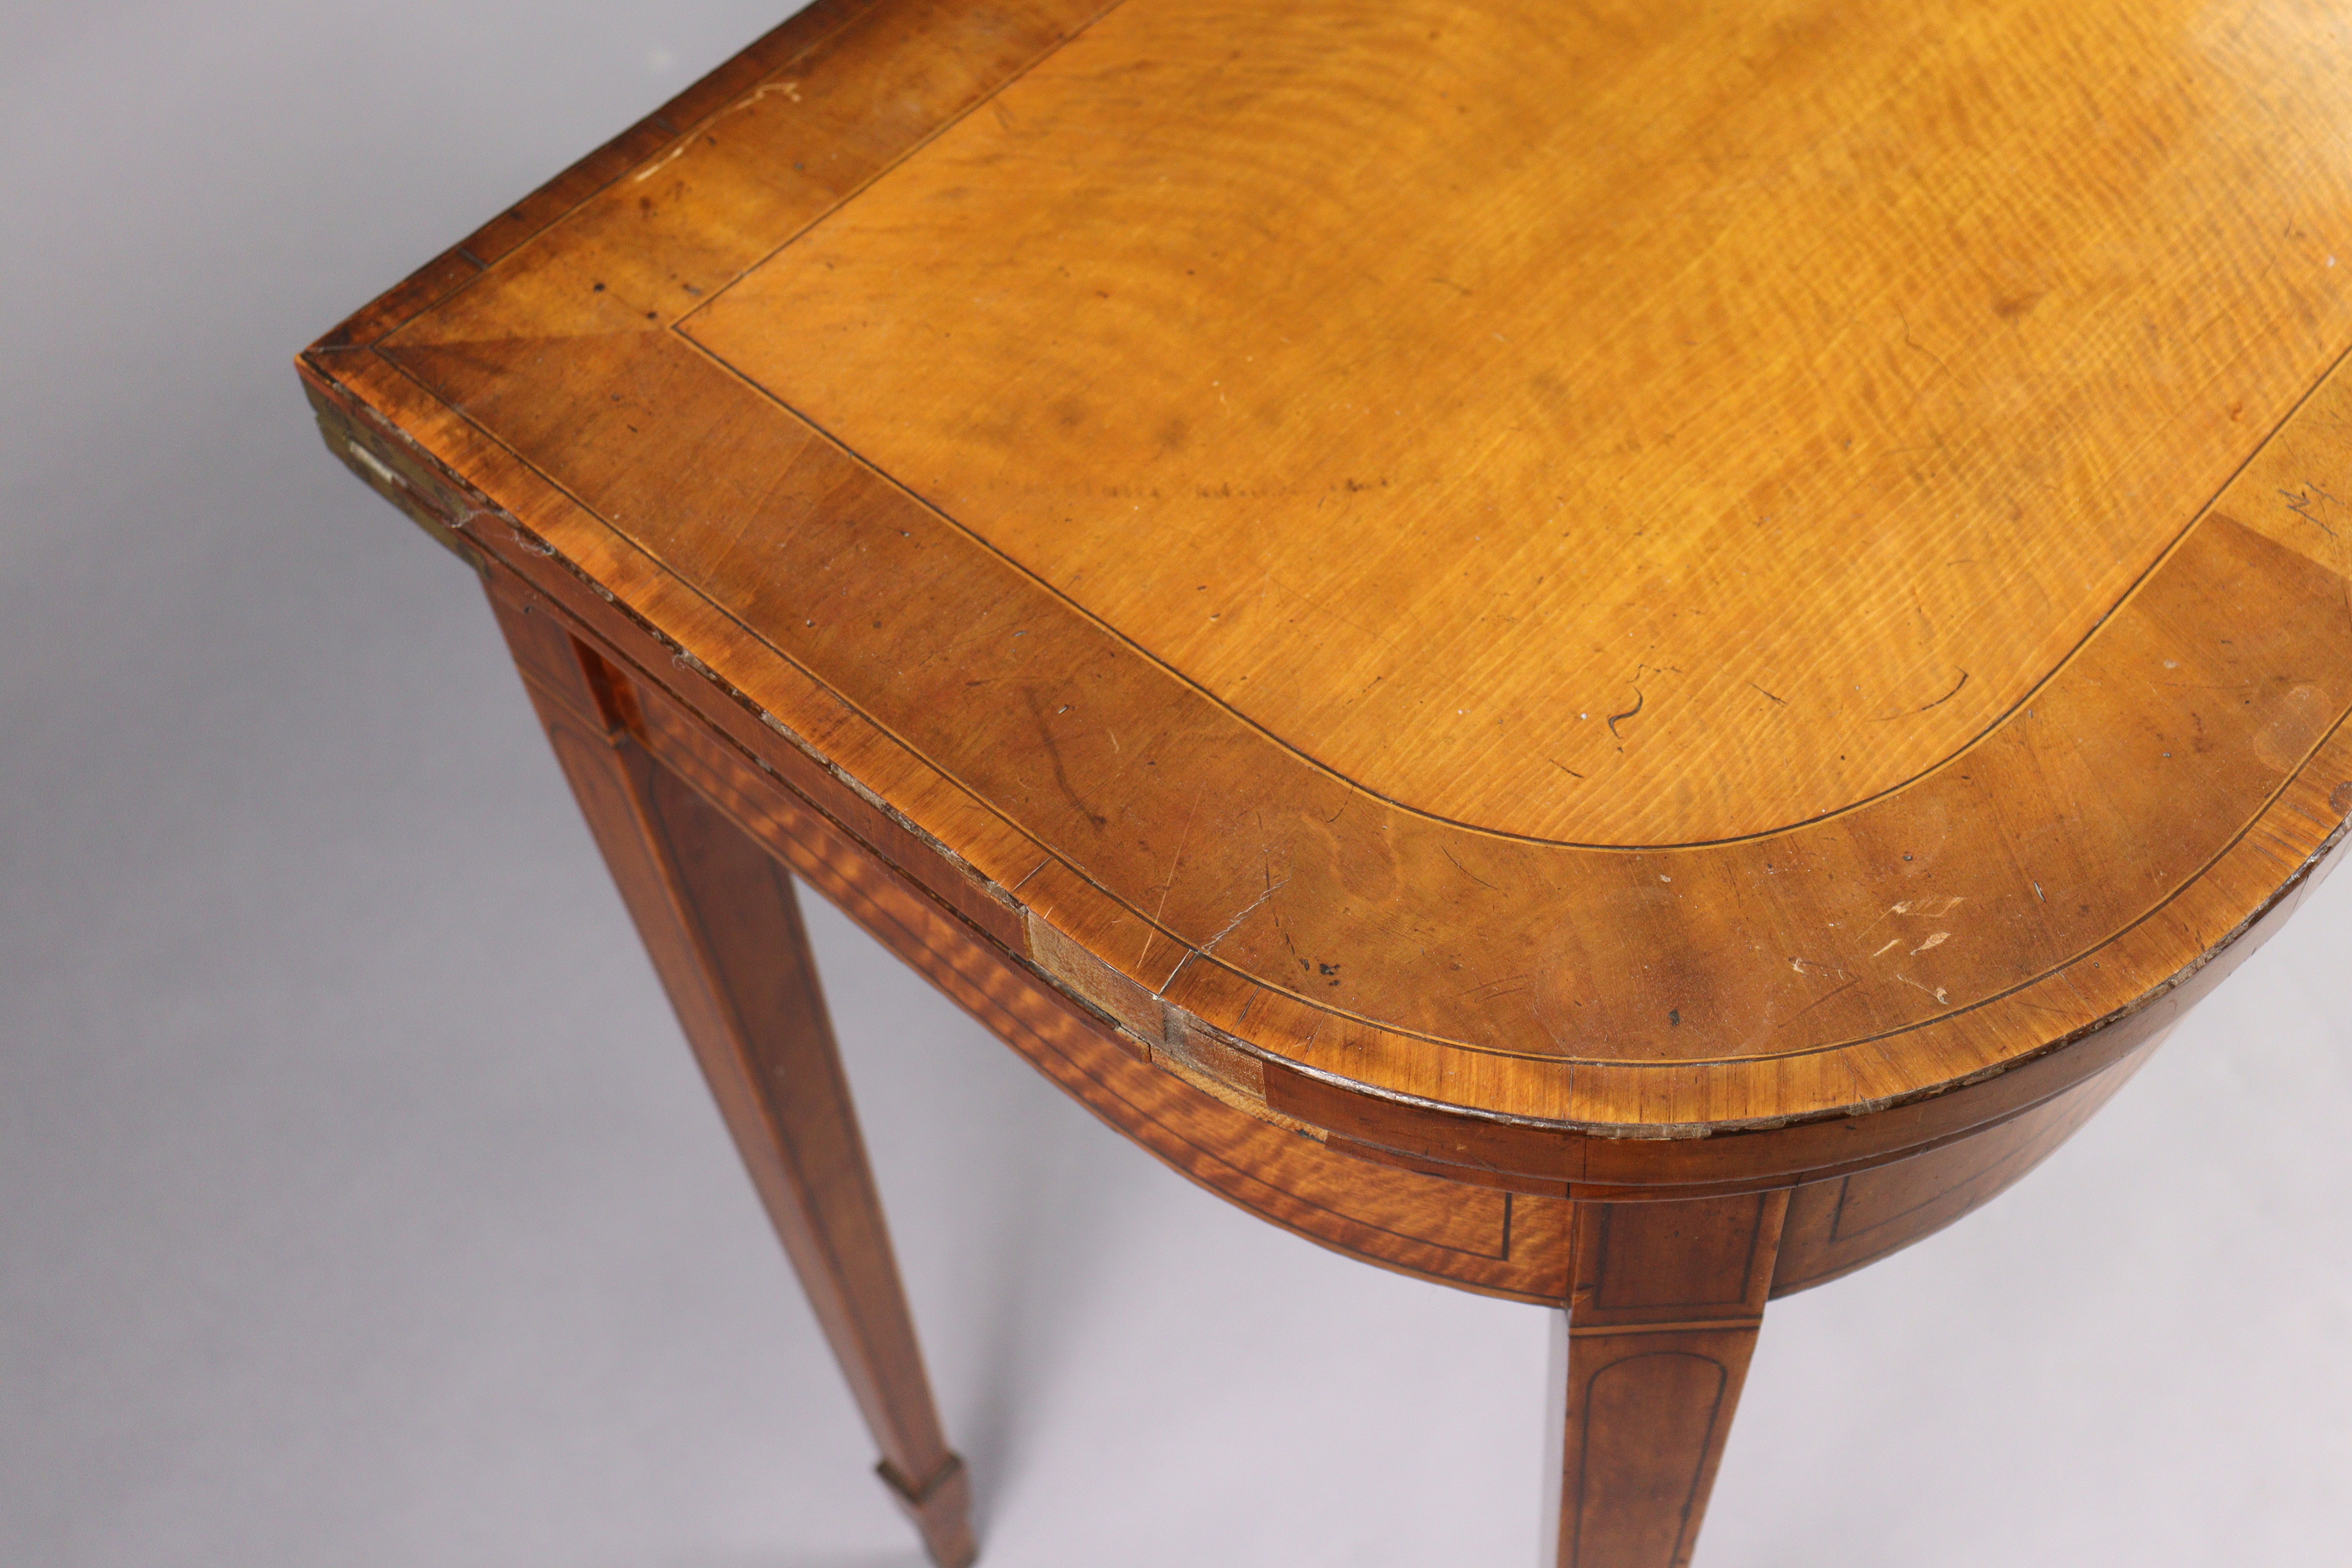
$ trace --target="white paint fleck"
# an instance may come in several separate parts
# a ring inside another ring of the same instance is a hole
[[[686,152],[692,143],[689,139],[681,141],[661,158],[639,172],[634,176],[633,183],[641,183],[654,175]]]
[[[1898,973],[1895,978],[1931,995],[1941,1005],[1948,1005],[1948,998],[1944,987],[1930,987]]]

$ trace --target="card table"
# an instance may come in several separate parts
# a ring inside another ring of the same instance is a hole
[[[820,0],[348,319],[298,360],[329,447],[479,575],[534,704],[881,1451],[880,1476],[946,1568],[974,1558],[967,1477],[937,1417],[795,901],[798,884],[832,900],[1087,1109],[1202,1186],[1312,1241],[1393,1270],[1553,1310],[1558,1568],[1664,1568],[1687,1563],[1768,1300],[1835,1279],[1943,1227],[2023,1175],[2115,1093],[2178,1019],[2317,884],[2352,801],[2352,40],[2333,7],[2268,0],[1564,5],[1526,0]]]

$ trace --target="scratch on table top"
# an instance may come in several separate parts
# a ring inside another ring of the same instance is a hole
[[[1203,784],[1194,794],[1187,812],[1152,918],[1143,946],[1139,952],[1137,964],[1139,969],[1160,933],[1159,924],[1182,861],[1183,854],[1201,798],[1205,794],[1207,785]]]
[[[1911,986],[1931,995],[1941,1005],[1949,1005],[1946,990],[1942,986],[1931,987],[1898,972],[1895,977]]]
[[[1287,885],[1289,878],[1286,877],[1281,882],[1270,882],[1261,893],[1245,905],[1220,930],[1199,947],[1198,952],[1202,954],[1209,953],[1249,917]]]

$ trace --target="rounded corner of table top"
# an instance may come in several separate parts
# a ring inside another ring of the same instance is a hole
[[[1501,742],[1445,714],[1400,746],[1341,685],[1388,667],[1423,708],[1465,677],[1419,658],[1380,667],[1376,634],[1267,567],[1304,630],[1228,631],[1194,591],[1181,530],[1225,541],[1233,491],[1151,496],[1155,531],[1128,536],[1102,494],[1092,554],[1055,557],[1023,506],[1064,507],[1089,449],[1068,432],[1109,418],[1094,448],[1175,477],[1202,437],[1164,418],[1128,434],[1095,403],[1007,405],[1042,456],[1032,493],[983,482],[1010,438],[912,405],[902,426],[827,378],[826,344],[916,363],[915,339],[878,332],[820,274],[952,224],[971,183],[1028,137],[1068,137],[1105,92],[1103,63],[1176,38],[1190,7],[1127,5],[1085,57],[1057,55],[1102,5],[834,5],[618,139],[303,353],[313,389],[406,442],[507,525],[520,569],[574,574],[745,706],[971,866],[1052,942],[1065,985],[1145,999],[1164,1044],[1250,1057],[1292,1081],[1487,1117],[1596,1131],[1702,1131],[1847,1113],[1966,1085],[2150,1011],[2307,880],[2352,808],[2351,390],[2336,370],[2352,307],[2306,229],[2282,242],[2294,273],[2227,274],[2232,296],[2290,321],[2273,342],[2164,336],[2193,267],[2143,278],[2147,342],[2116,346],[2094,294],[2003,278],[1962,325],[1963,289],[1832,334],[1984,475],[2005,428],[1950,391],[2036,332],[2156,378],[2202,377],[2171,413],[2172,451],[2074,388],[2018,429],[2092,431],[2080,469],[2042,472],[2046,515],[1961,495],[1982,539],[2024,552],[2087,518],[2116,531],[2022,652],[1981,629],[1969,657],[1905,655],[1885,694],[1800,723],[1838,669],[1799,690],[1758,669],[1644,649],[1602,700],[1526,684],[1560,712]],[[1928,632],[1969,595],[2046,593],[2049,574],[1954,577],[1931,610],[1894,557],[1857,582],[1878,597],[1805,606],[1685,584],[1688,605],[1747,616],[1767,641],[1801,609],[1865,662],[1914,612]],[[1433,528],[1402,484],[1339,474],[1323,491],[1263,497],[1281,516]],[[1934,522],[1938,469],[1891,446],[1856,478]],[[2352,190],[2277,170],[2250,200],[2352,217]],[[1703,470],[1653,431],[1588,487]],[[1492,634],[1447,633],[1462,668],[1541,652],[1497,615]],[[1744,187],[1704,158],[1661,177],[1735,206]],[[1433,322],[1475,290],[1444,276],[1399,297]],[[1806,474],[1845,473],[1824,435]],[[1488,69],[1441,50],[1417,70]],[[1600,789],[1579,763],[1597,756],[1622,778]],[[1525,411],[1496,404],[1496,451]],[[1139,285],[1171,270],[1156,254],[1129,268]],[[798,272],[769,263],[815,233]],[[1131,321],[1089,341],[1125,353]],[[2181,142],[2210,163],[2236,143]]]

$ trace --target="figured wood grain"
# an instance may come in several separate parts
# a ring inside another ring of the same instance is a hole
[[[1486,1179],[1733,1183],[1917,1150],[2044,1097],[2113,1060],[2226,973],[2316,884],[2344,800],[2323,795],[2310,773],[2333,772],[2323,765],[2306,774],[2232,850],[2250,869],[2211,903],[2243,895],[2253,908],[2158,984],[2102,1017],[2078,991],[2083,965],[2017,1000],[2049,1038],[2079,1041],[2066,1051],[1930,1099],[1885,1091],[1885,1110],[1820,1121],[1673,1144],[1577,1136],[1531,1125],[1452,1115],[1444,1106],[1350,1094],[1345,1079],[1264,1068],[1262,1078],[1272,1108],[1360,1136],[1382,1152],[1448,1161]],[[467,531],[470,548],[502,549],[505,564],[623,646],[681,702],[774,769],[842,798],[841,812],[926,886],[981,920],[1021,907],[1009,889],[1022,889],[1030,933],[1047,926],[1074,931],[1091,954],[1103,935],[1143,921],[1102,900],[1026,837],[858,723],[856,716],[790,666],[767,666],[766,708],[622,604],[616,583],[644,602],[662,602],[664,580],[644,575],[625,554],[605,562],[602,582],[550,552],[531,526],[565,521],[562,501],[530,509],[532,525],[512,513],[449,503],[444,486],[418,468],[416,447],[388,433],[368,408],[341,400],[323,379],[312,383],[331,446],[373,483],[394,472],[402,504]],[[421,427],[435,428],[432,408],[405,380],[366,374],[367,361],[336,361],[342,375],[365,378],[389,405]],[[1256,989],[1234,993],[1228,1019],[1261,1015],[1260,1038],[1288,1024]],[[476,440],[467,456],[529,496],[530,473]],[[1216,1028],[1221,1009],[1189,996],[1207,1017],[1164,1006],[1168,1026]],[[1379,1031],[1355,1030],[1349,1043],[1406,1044]],[[1311,1045],[1324,1025],[1310,1015],[1295,1026]],[[1711,1093],[1722,1103],[1727,1088],[1718,1078]],[[1498,1088],[1543,1087],[1503,1079]]]
[[[2232,230],[2210,205],[2293,18],[2257,7],[2185,91],[2203,109],[2176,125],[2158,111],[2189,64],[2097,13],[2038,31],[2013,18],[1970,25],[1916,59],[1895,47],[1911,23],[1787,32],[1785,111],[1830,137],[1895,136],[1956,181],[2052,132],[2041,121],[1974,131],[1953,106],[1991,50],[2031,77],[2041,49],[2106,48],[2147,68],[2096,102],[2131,145],[2071,135],[2066,169],[2104,158],[2197,243],[2157,247],[2116,204],[1970,205],[1971,221],[2047,238],[2056,268],[2112,271],[1977,323],[1981,377],[2032,349],[2066,376],[1889,410],[1833,377],[1809,388],[1814,412],[1868,408],[2025,481],[2062,457],[2058,498],[2038,510],[1929,508],[1916,485],[1854,481],[1874,539],[1927,559],[1926,518],[1983,516],[2005,577],[1966,592],[1987,647],[2055,648],[1956,750],[1905,750],[1943,711],[1873,719],[1871,754],[1914,770],[1882,794],[1831,791],[1815,819],[1758,837],[1629,851],[1449,821],[1346,772],[1347,726],[1276,731],[1134,614],[1051,577],[990,514],[843,446],[713,349],[824,342],[786,368],[826,377],[901,329],[870,322],[836,343],[789,279],[899,277],[889,258],[929,233],[945,260],[889,296],[914,321],[985,245],[948,245],[934,208],[998,214],[1008,231],[1062,234],[1054,202],[1109,203],[1132,159],[1211,157],[1228,130],[1144,137],[1196,110],[1139,88],[1133,105],[1103,84],[1116,60],[1149,58],[1138,83],[1228,70],[1173,37],[1219,14],[1167,3],[1087,15],[866,12],[709,110],[709,118],[362,348],[350,329],[309,362],[323,397],[457,506],[525,571],[540,550],[594,582],[741,704],[852,776],[1016,911],[1057,980],[1142,1026],[1171,1019],[1251,1089],[1257,1060],[1465,1111],[1603,1131],[1755,1127],[1945,1089],[2129,1015],[2212,956],[2329,844],[2352,762],[2336,733],[2352,695],[2352,615],[2331,522],[2347,429],[2331,282],[2300,269],[2336,189],[2333,165],[2276,159],[2231,199],[2284,226],[2260,268],[2224,258]],[[1939,618],[1916,581],[1828,575],[1802,593],[1711,547],[1687,561],[1721,563],[1643,590],[1751,645],[1810,627],[1821,658],[1875,614]],[[1384,617],[1451,570],[1412,507],[1369,489],[1316,513]],[[1856,190],[1920,199],[1892,163],[1869,182],[1715,183],[1728,247],[1822,213],[1825,264]],[[1263,241],[1296,253],[1217,296],[1324,279],[1308,320],[1328,336],[1371,299],[1329,265],[1354,239],[1287,215]],[[1291,84],[1351,104],[1402,37],[1375,16],[1303,63],[1275,21],[1265,42]],[[1450,616],[1448,668],[1564,668],[1519,622]],[[1610,94],[1533,106],[1503,93],[1477,112],[1513,113],[1563,179]],[[1120,568],[1199,574],[1239,555],[1135,512]],[[1007,263],[967,331],[1022,307],[1065,322],[1066,278]],[[1698,414],[1710,472],[1781,460],[1779,426]],[[1440,134],[1423,150],[1507,212],[1518,174],[1491,136],[1474,157]],[[1484,417],[1507,448],[1525,434],[1502,393],[1416,404],[1436,428]],[[1192,231],[1144,226],[1104,253],[1126,267],[1178,266]],[[1812,340],[1762,309],[1731,336],[1783,333],[1750,369],[1811,365]],[[1874,634],[1843,668],[1847,689],[1895,680],[1906,644]],[[1032,135],[1101,175],[1040,183],[1005,148]],[[1592,59],[1661,70],[1658,37],[1594,37]],[[1818,510],[1800,553],[1844,562],[1853,519]],[[2223,384],[2272,390],[2156,423],[2165,397]],[[1512,308],[1538,324],[1580,308],[1528,272]],[[1222,349],[1178,321],[1155,363],[1221,363]],[[1288,164],[1269,154],[1221,187],[1244,213]],[[1796,777],[1763,731],[1723,720],[1707,731]],[[1510,764],[1415,744],[1526,801]],[[1880,68],[1950,89],[1937,102],[1865,91]],[[2184,339],[2157,306],[2192,295],[2221,312]],[[1965,318],[1949,267],[1903,298]],[[1428,70],[1459,75],[1494,51],[1440,38]],[[901,78],[923,88],[873,119],[857,93]],[[1658,300],[1710,284],[1709,260],[1645,285]],[[928,396],[960,395],[953,353],[925,358]],[[1115,310],[1078,335],[1098,348],[1147,318]],[[1856,756],[1825,706],[1813,756]],[[1268,460],[1289,447],[1239,428],[1218,437]],[[2242,316],[2282,323],[2211,358]],[[1018,383],[971,393],[1018,423]],[[1738,778],[1694,742],[1686,779]],[[1656,186],[1620,181],[1592,198],[1636,205]],[[1826,58],[1851,46],[1862,62],[1835,91]],[[1068,451],[1040,437],[1036,486]],[[2276,105],[2323,135],[2327,110]],[[1705,136],[1669,115],[1645,134]],[[802,176],[856,153],[828,184]]]
[[[781,865],[631,742],[635,700],[614,670],[515,599],[493,597],[535,707],[676,1009],[721,1112],[882,1455],[879,1473],[940,1568],[967,1568],[976,1556],[965,1466],[945,1441],[791,882]]]
[[[304,368],[345,456],[446,531],[665,651],[687,705],[720,729],[749,725],[772,766],[816,763],[862,792],[887,829],[939,856],[965,907],[1015,921],[1027,955],[1078,997],[1197,1046],[1186,1063],[1294,1120],[1319,1095],[1352,1138],[1417,1159],[1470,1142],[1517,1144],[1500,1173],[1593,1179],[1596,1146],[1551,1132],[1753,1132],[1937,1098],[2147,1019],[2309,879],[2342,826],[2352,752],[2341,735],[2352,621],[2327,507],[2340,489],[2347,384],[2311,355],[2312,389],[2273,433],[2242,419],[2247,464],[2210,506],[2189,492],[2174,504],[2179,541],[2021,707],[1918,781],[1803,826],[1750,840],[1633,852],[1485,835],[1369,795],[1257,727],[819,434],[642,310],[607,331],[595,263],[631,234],[667,256],[671,222],[705,235],[742,227],[692,297],[860,195],[854,184],[754,203],[722,175],[737,158],[765,169],[847,145],[838,112],[761,120],[800,100],[852,103],[848,81],[909,70],[936,91],[914,117],[857,123],[870,194],[1054,49],[1050,26],[1008,54],[1003,18],[941,6],[908,22],[872,11],[761,75],[706,120],[469,274],[433,268],[308,355]],[[1610,1153],[1600,1179],[1738,1179],[1727,1152]],[[2141,263],[2184,288],[2202,276],[2154,252]],[[2013,541],[2021,558],[2067,534],[2054,525]],[[1750,601],[1759,629],[1787,619],[1787,604]],[[2323,195],[2284,160],[2263,177]],[[1478,1121],[1424,1138],[1420,1123],[1457,1113]]]
[[[692,726],[666,694],[600,651],[584,667],[599,681],[594,713],[615,713],[629,742],[805,884],[823,895],[1088,1109],[1204,1188],[1323,1246],[1385,1268],[1486,1294],[1555,1304],[1567,1297],[1568,1205],[1562,1198],[1509,1193],[1332,1152],[1310,1129],[1270,1125],[1262,1108],[1238,1109],[1167,1043],[1140,1039],[1064,1000],[1048,984],[917,886],[799,792]],[[501,571],[493,574],[493,598],[516,658],[537,691],[580,688],[581,630]]]
[[[1572,1295],[1555,1350],[1553,1424],[1559,1436],[1556,1568],[1683,1568],[1690,1561],[1760,1326],[1790,1197],[1781,1191],[1703,1200],[1575,1205]]]
[[[1155,915],[1101,955],[1110,966],[1213,1021],[1265,989],[1496,1055],[1729,1063],[1817,1051],[1999,1003],[2069,963],[2105,969],[2095,946],[2144,920],[2243,834],[2231,798],[2255,806],[2335,724],[2352,688],[2336,669],[2352,646],[2352,622],[2315,622],[2299,606],[2341,601],[2341,580],[2220,514],[2208,519],[2049,689],[1966,758],[1902,794],[1788,836],[1643,855],[1485,838],[1361,801],[1284,752],[1250,758],[1252,736],[1163,731],[1215,720],[1114,649],[1089,664],[1086,623],[1001,615],[1021,585],[805,438],[792,438],[783,416],[655,338],[644,349],[541,347],[537,363],[576,363],[579,384],[614,387],[582,442],[564,420],[516,427],[495,381],[467,408],[506,430],[568,487],[663,540],[671,568],[784,628],[787,647],[826,637],[870,644],[845,668],[870,670],[899,732],[970,760],[956,774],[971,792],[1054,826],[1095,879],[1131,878]],[[731,450],[773,498],[810,521],[752,551],[725,519],[741,504],[722,467],[668,482],[633,443],[596,444],[604,422]],[[1021,693],[1007,721],[1025,727],[1075,709],[1122,716],[1083,750],[1046,742],[982,751],[963,723],[975,686]],[[461,397],[512,350],[404,353]],[[1399,920],[1445,920],[1409,951],[1392,934]],[[2315,679],[2254,674],[2315,650]],[[1114,742],[1141,754],[1117,780],[1089,771],[1117,756]],[[796,594],[814,616],[758,606]],[[2128,710],[2108,700],[2118,687],[2147,694]],[[1256,982],[1226,1001],[1228,973]]]
[[[1584,1568],[1686,1562],[1763,1307],[1950,1224],[2054,1149],[2336,862],[2352,798],[2352,139],[2351,45],[2326,7],[2282,0],[1652,7],[1139,0],[824,0],[328,333],[300,363],[331,447],[489,581],[556,741],[790,1244],[799,1197],[771,1155],[856,1142],[846,1106],[762,1142],[759,1058],[808,1059],[806,963],[782,867],[840,906],[1096,1113],[1212,1191],[1327,1246],[1428,1279],[1573,1309],[1560,1392],[1560,1561]],[[885,1474],[944,1557],[959,1553],[964,1482],[927,1416],[910,1329],[858,1351],[860,1314],[822,1265],[811,1287],[890,1457]]]
[[[1339,1152],[1346,1141],[1286,1133],[1191,1087],[1194,1076],[1104,1017],[1087,1019],[782,780],[700,729],[668,693],[502,569],[491,568],[493,597],[516,658],[608,845],[625,888],[634,885],[629,813],[598,807],[605,776],[713,847],[751,843],[808,880],[1097,1114],[1213,1192],[1337,1250],[1422,1278],[1520,1300],[1571,1303],[1577,1327],[1558,1374],[1559,1563],[1573,1565],[1687,1561],[1755,1338],[1767,1281],[1776,1294],[1804,1288],[1906,1244],[1990,1198],[2073,1131],[2145,1058],[2155,1040],[2087,1082],[1935,1153],[1795,1189],[1707,1202],[1578,1203],[1491,1192],[1368,1165]],[[751,1016],[778,1012],[758,949],[773,941],[773,921],[735,920],[727,937],[745,953],[715,1005]],[[934,1529],[962,1517],[962,1470],[949,1466],[922,1491],[885,1474],[916,1518]],[[805,943],[787,942],[783,956],[806,963]],[[1799,1208],[1812,1198],[1810,1239]],[[573,754],[583,734],[605,742]]]
[[[1437,816],[1512,834],[1601,843],[1678,843],[1770,831],[1899,785],[1974,739],[2042,681],[2148,566],[2352,333],[2349,208],[2352,114],[2310,44],[2318,8],[2046,1],[1994,7],[1793,4],[1601,6],[1202,3],[1124,5],[695,314],[684,331],[757,384],[1232,708],[1369,792]]]
[[[832,776],[803,767],[787,780],[707,731],[652,675],[498,567],[498,598],[530,611],[503,619],[515,657],[543,688],[573,679],[580,639],[601,649],[593,667],[615,672],[606,701],[628,714],[632,738],[783,863],[1097,1114],[1219,1195],[1352,1257],[1463,1288],[1538,1301],[1563,1298],[1566,1197],[1797,1184],[1775,1290],[1802,1289],[1923,1237],[1995,1196],[2071,1134],[2151,1053],[2185,995],[2069,1053],[1934,1100],[1829,1123],[1680,1144],[1565,1138],[1553,1131],[1490,1128],[1488,1141],[1465,1146],[1413,1139],[1411,1123],[1351,1122],[1344,1096],[1276,1084],[1309,1120],[1286,1119],[1192,1068],[1199,1048],[1068,1002],[1008,950],[1019,929],[994,922],[937,874],[921,880],[859,836],[845,817],[873,830],[887,823]],[[2200,974],[2191,992],[2210,986],[2226,963]],[[1507,1210],[1478,1187],[1517,1194]]]

